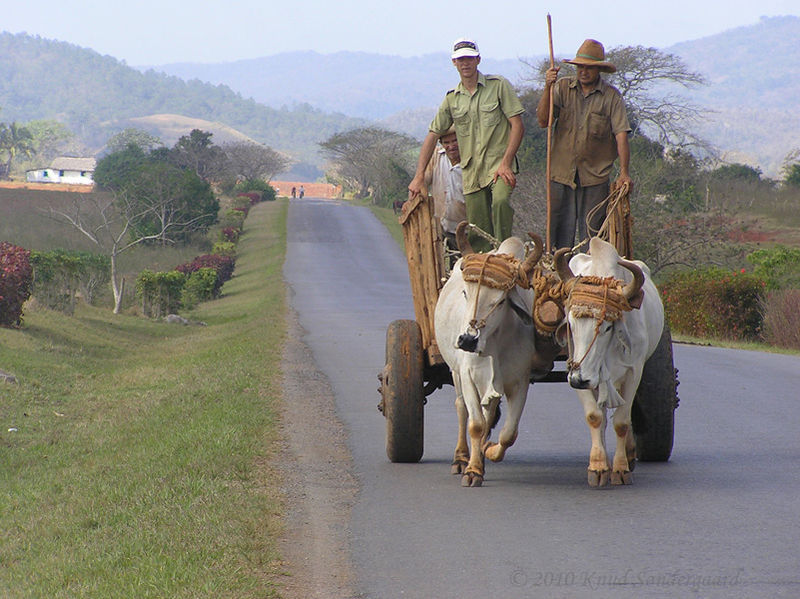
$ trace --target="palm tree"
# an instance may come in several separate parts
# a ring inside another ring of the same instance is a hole
[[[10,176],[12,163],[18,155],[23,155],[27,157],[31,157],[34,151],[33,136],[29,130],[15,122],[8,125],[4,123],[0,123],[0,152],[6,152],[6,157],[5,161],[0,168],[0,177],[8,179]]]

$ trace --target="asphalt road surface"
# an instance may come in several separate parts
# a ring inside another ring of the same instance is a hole
[[[345,424],[360,490],[351,515],[349,534],[359,596],[375,599],[415,598],[636,598],[649,597],[800,598],[800,392],[800,357],[675,344],[674,353],[680,381],[674,450],[669,463],[638,463],[632,487],[587,488],[589,435],[576,394],[564,383],[537,383],[530,388],[518,440],[501,464],[488,463],[483,488],[464,488],[450,470],[456,430],[453,388],[448,386],[430,396],[425,411],[425,454],[419,464],[391,464],[385,455],[385,420],[378,411],[377,374],[384,365],[386,327],[393,319],[414,318],[405,255],[368,209],[338,201],[307,199],[290,202],[285,276],[292,290],[291,298],[318,368],[329,377],[339,416]]]

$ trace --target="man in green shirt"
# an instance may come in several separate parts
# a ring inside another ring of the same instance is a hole
[[[476,43],[472,40],[461,38],[454,43],[451,59],[460,76],[460,83],[447,93],[430,126],[421,148],[415,176],[409,185],[409,199],[427,194],[424,178],[425,169],[433,153],[437,141],[451,126],[455,126],[460,152],[467,217],[470,222],[501,241],[512,235],[513,211],[508,198],[516,184],[516,154],[524,133],[521,115],[525,110],[509,82],[501,76],[482,74],[478,69],[480,54]],[[475,251],[484,251],[490,249],[489,243],[481,237],[470,236]]]
[[[604,46],[596,40],[588,39],[583,42],[574,59],[562,61],[576,66],[576,76],[557,79],[559,67],[551,67],[546,73],[544,90],[537,108],[537,121],[542,128],[548,127],[551,88],[553,93],[553,125],[551,152],[551,209],[550,240],[554,248],[573,247],[577,223],[579,245],[584,242],[601,227],[605,217],[605,210],[595,210],[587,229],[586,216],[608,197],[610,176],[614,162],[619,156],[619,174],[616,184],[632,184],[629,172],[629,155],[628,134],[631,130],[622,97],[617,89],[603,81],[600,72],[614,73],[617,67],[605,60]]]

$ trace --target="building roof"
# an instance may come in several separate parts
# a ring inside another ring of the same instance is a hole
[[[96,166],[96,162],[95,158],[63,157],[57,157],[51,163],[50,168],[57,170],[90,171],[94,171]]]

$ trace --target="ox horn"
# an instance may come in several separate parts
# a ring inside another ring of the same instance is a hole
[[[466,229],[468,225],[468,221],[464,220],[459,223],[456,229],[456,239],[458,247],[461,252],[462,256],[475,253],[468,239]]]
[[[622,292],[624,296],[627,300],[632,300],[638,296],[644,283],[644,276],[643,272],[639,266],[633,263],[623,259],[619,259],[618,264],[631,272],[634,277],[633,281],[624,286]]]
[[[544,251],[544,245],[540,236],[534,233],[530,232],[528,234],[534,244],[534,247],[520,266],[520,270],[524,275],[527,281],[530,281],[532,275],[535,267],[538,263]]]
[[[571,248],[559,248],[554,255],[554,262],[557,273],[562,283],[567,283],[576,278],[569,265],[567,256],[571,253]]]

